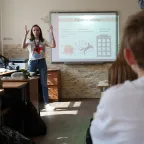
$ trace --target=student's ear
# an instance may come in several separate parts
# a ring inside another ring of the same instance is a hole
[[[131,50],[132,49],[126,48],[124,50],[124,56],[127,63],[127,64],[131,66],[131,65],[135,65],[136,63],[135,57],[134,56]]]

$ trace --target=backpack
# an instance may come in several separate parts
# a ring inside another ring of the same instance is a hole
[[[26,102],[24,105],[23,110],[23,130],[22,134],[28,137],[33,138],[31,137],[36,137],[44,135],[46,135],[47,131],[47,127],[45,123],[40,116],[37,111],[37,110],[33,104],[29,101],[30,102]]]
[[[27,101],[29,102],[25,102],[22,104],[18,104],[14,107],[13,107],[3,116],[4,124],[4,125],[9,127],[19,132],[25,136],[30,138],[35,137],[41,136],[46,134],[47,132],[47,127],[45,123],[42,119],[38,113],[36,108],[35,107],[31,102],[32,101]]]

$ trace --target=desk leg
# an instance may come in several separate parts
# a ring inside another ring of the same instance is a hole
[[[100,90],[100,95],[102,96],[103,91],[103,87],[101,87]]]
[[[100,89],[101,95],[102,97],[102,93],[108,88],[106,87],[101,87]]]

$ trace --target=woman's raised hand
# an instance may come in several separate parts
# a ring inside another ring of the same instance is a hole
[[[53,31],[53,27],[54,26],[50,25],[50,32],[52,35]]]
[[[25,24],[25,34],[28,35],[29,31],[28,29],[27,31],[27,26]]]

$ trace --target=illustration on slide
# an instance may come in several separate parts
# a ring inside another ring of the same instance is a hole
[[[73,46],[69,45],[65,45],[64,48],[63,54],[68,55],[72,55],[74,53],[74,49]]]
[[[86,41],[78,41],[80,42],[75,42],[76,47],[80,50],[79,51],[84,53],[84,55],[88,52],[90,51],[88,50],[93,50],[94,47],[93,46],[90,42]]]
[[[96,42],[97,46],[96,44],[97,52],[97,56],[100,57],[111,57],[111,36],[105,35],[100,35],[96,37],[97,44]]]

